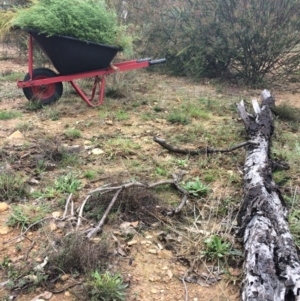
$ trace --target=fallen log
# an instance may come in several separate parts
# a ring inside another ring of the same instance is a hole
[[[252,101],[255,114],[249,114],[243,101],[238,104],[238,110],[245,127],[249,140],[257,143],[246,146],[246,158],[244,168],[244,191],[243,200],[238,217],[238,221],[243,239],[245,254],[243,283],[242,288],[242,300],[253,301],[289,301],[300,300],[300,264],[296,249],[288,224],[288,210],[281,194],[272,177],[272,161],[270,155],[271,138],[274,130],[271,108],[276,102],[268,90],[263,90],[261,107],[256,99]]]

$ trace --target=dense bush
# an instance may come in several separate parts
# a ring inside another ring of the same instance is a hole
[[[57,34],[70,36],[84,40],[118,46],[126,47],[130,46],[131,39],[125,33],[125,28],[118,25],[117,15],[113,9],[108,8],[104,0],[39,0],[29,7],[17,9],[17,17],[13,20],[13,25],[22,29],[28,28],[37,30],[37,31],[51,35]]]
[[[174,73],[196,77],[211,76],[228,76],[230,70],[231,75],[237,76],[250,83],[260,83],[268,75],[280,75],[293,73],[298,67],[300,52],[298,45],[300,40],[300,0],[188,0],[176,1],[154,0],[147,1],[137,0],[127,1],[128,16],[126,21],[134,24],[139,31],[139,40],[137,44],[142,53],[150,53],[154,56],[164,56],[168,58],[167,68]],[[116,3],[120,6],[121,0],[110,0]]]

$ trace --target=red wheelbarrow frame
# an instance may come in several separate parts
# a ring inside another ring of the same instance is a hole
[[[134,60],[117,63],[105,69],[79,73],[67,75],[60,75],[53,77],[33,80],[33,39],[31,35],[29,35],[28,66],[28,72],[31,78],[27,81],[18,81],[16,85],[20,88],[27,88],[39,86],[45,86],[51,84],[62,82],[69,82],[73,87],[77,93],[89,106],[96,107],[102,104],[104,99],[105,83],[106,83],[105,78],[106,76],[117,72],[121,72],[130,70],[144,68],[156,64],[164,63],[167,60],[163,59],[152,60],[149,58],[138,60]],[[82,90],[74,81],[74,80],[86,78],[91,78],[93,77],[95,78],[94,83],[92,90],[91,97],[88,97]],[[97,88],[99,89],[99,99],[97,103],[93,103]]]

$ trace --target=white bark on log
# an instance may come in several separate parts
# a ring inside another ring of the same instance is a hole
[[[239,213],[238,220],[243,238],[245,252],[244,273],[242,296],[242,301],[300,301],[300,264],[295,245],[288,226],[288,211],[280,192],[272,178],[272,162],[270,156],[270,143],[273,132],[272,114],[270,107],[275,103],[274,99],[268,90],[263,90],[262,95],[262,103],[261,107],[254,99],[253,104],[255,115],[248,114],[243,101],[237,107],[245,126],[249,139],[258,143],[246,146],[246,159],[244,169],[244,191],[243,202]]]

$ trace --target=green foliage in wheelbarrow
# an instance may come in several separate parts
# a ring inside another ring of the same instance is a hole
[[[116,46],[120,46],[126,49],[130,48],[131,44],[131,38],[125,33],[127,28],[118,25],[117,15],[115,11],[107,6],[105,0],[40,0],[38,1],[33,1],[32,5],[28,7],[18,8],[16,17],[12,21],[14,27],[25,29],[32,29],[50,36],[55,34],[68,36],[88,41]]]

